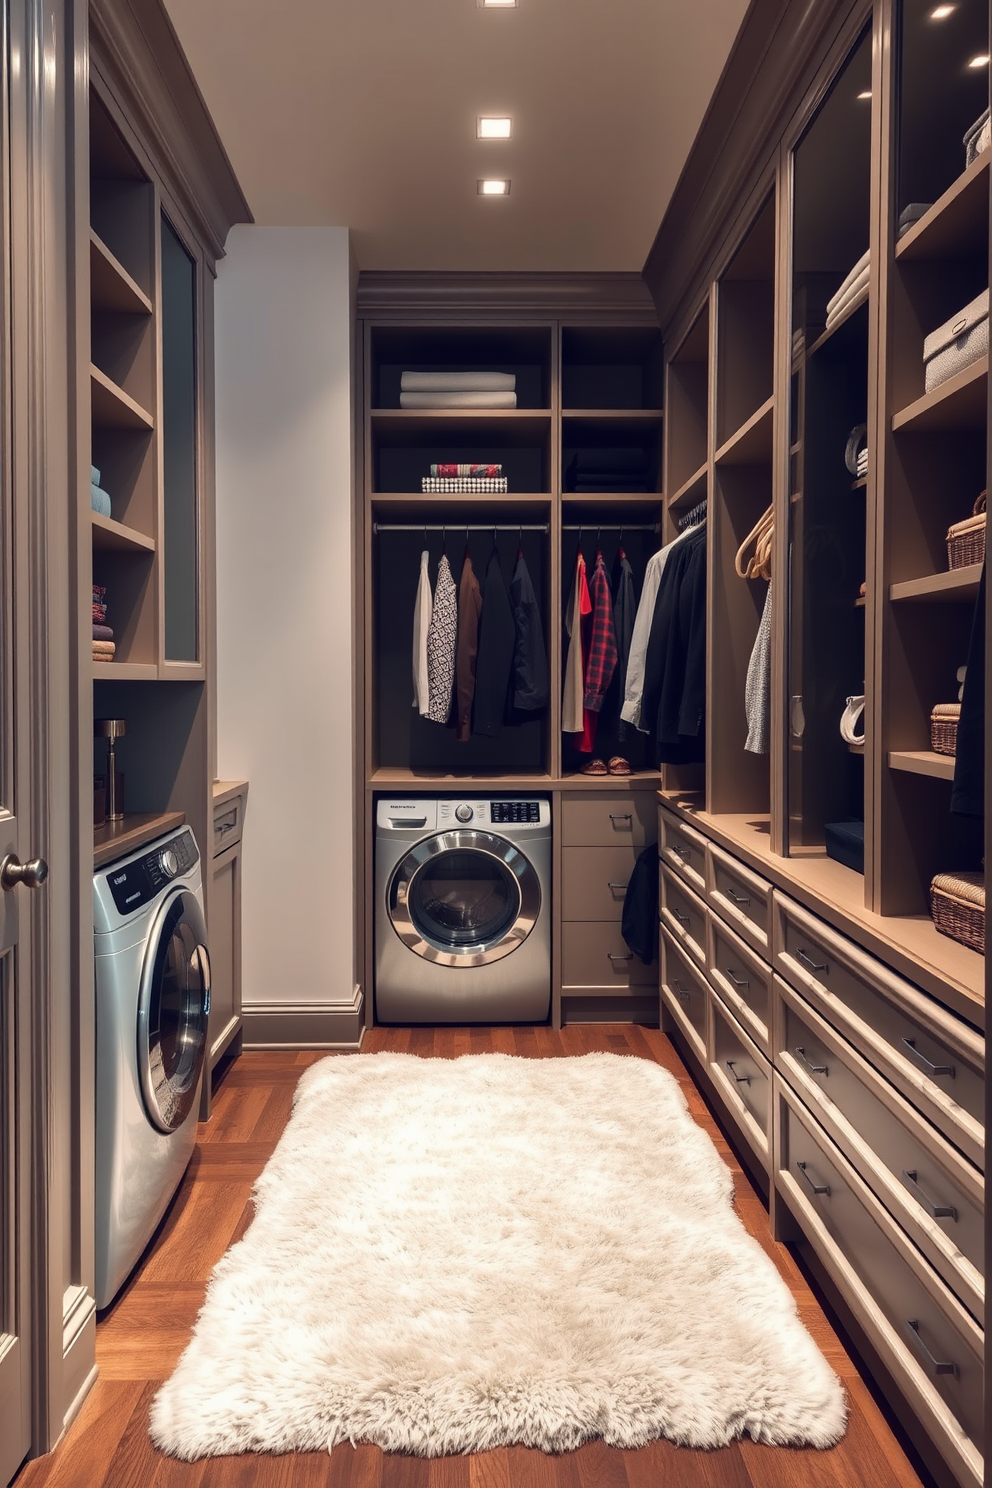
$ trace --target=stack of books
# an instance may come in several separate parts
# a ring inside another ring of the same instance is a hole
[[[429,476],[422,478],[422,492],[429,494],[505,494],[507,490],[507,479],[502,475],[502,464],[458,464],[436,463],[431,465]]]
[[[404,371],[401,375],[400,408],[405,409],[450,409],[504,410],[516,408],[515,374],[496,372],[426,372]]]

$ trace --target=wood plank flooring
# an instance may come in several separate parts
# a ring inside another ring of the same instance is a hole
[[[638,1451],[619,1451],[597,1440],[558,1458],[520,1447],[469,1456],[426,1460],[385,1454],[375,1446],[342,1444],[331,1453],[215,1458],[188,1465],[163,1456],[152,1447],[147,1432],[149,1402],[178,1359],[198,1311],[212,1266],[251,1221],[250,1190],[289,1117],[294,1088],[304,1067],[325,1056],[319,1053],[248,1052],[231,1066],[215,1099],[213,1119],[200,1127],[196,1155],[152,1246],[125,1290],[98,1323],[97,1350],[100,1377],[76,1420],[55,1452],[24,1467],[16,1488],[386,1488],[708,1488],[919,1488],[919,1480],[787,1249],[771,1241],[766,1212],[666,1036],[655,1030],[621,1025],[567,1028],[377,1029],[367,1034],[364,1052],[387,1050],[441,1058],[494,1051],[533,1057],[564,1056],[606,1049],[654,1060],[677,1076],[696,1120],[706,1129],[735,1175],[736,1205],[744,1222],[774,1260],[796,1299],[800,1314],[848,1391],[851,1421],[843,1442],[828,1452],[763,1447],[747,1441],[713,1452],[691,1451],[660,1441]]]

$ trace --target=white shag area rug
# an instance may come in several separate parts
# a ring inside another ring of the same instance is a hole
[[[184,1459],[243,1452],[329,1449],[344,1438],[428,1457],[518,1443],[558,1453],[599,1435],[610,1445],[634,1449],[661,1435],[689,1447],[719,1447],[746,1433],[759,1442],[829,1447],[845,1432],[843,1389],[803,1325],[784,1281],[733,1211],[731,1174],[688,1109],[674,1078],[652,1062],[608,1053],[548,1060],[489,1055],[447,1060],[383,1053],[323,1059],[301,1078],[290,1123],[256,1187],[254,1222],[214,1270],[192,1340],[152,1406],[151,1435],[158,1447]]]

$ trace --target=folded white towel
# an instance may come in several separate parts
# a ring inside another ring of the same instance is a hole
[[[836,292],[827,302],[827,313],[828,319],[841,300],[846,298],[853,286],[864,275],[867,279],[867,272],[870,266],[870,250],[867,250],[849,272]]]
[[[407,409],[516,409],[516,392],[483,391],[413,392],[400,393],[400,407]]]
[[[844,317],[854,304],[865,292],[868,288],[870,276],[870,267],[865,267],[859,277],[852,282],[844,295],[838,298],[834,304],[828,310],[826,320],[826,328],[831,329],[838,321]]]
[[[435,392],[470,391],[515,391],[515,374],[482,371],[474,372],[426,372],[404,371],[401,376],[401,391]]]

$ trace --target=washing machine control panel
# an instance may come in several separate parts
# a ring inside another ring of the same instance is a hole
[[[153,899],[163,886],[179,874],[188,872],[196,863],[199,855],[191,833],[185,832],[169,841],[167,847],[155,849],[141,857],[111,870],[106,878],[119,913],[126,914],[134,912]]]
[[[539,823],[541,819],[539,801],[518,800],[490,801],[490,820],[495,824],[524,823]]]

